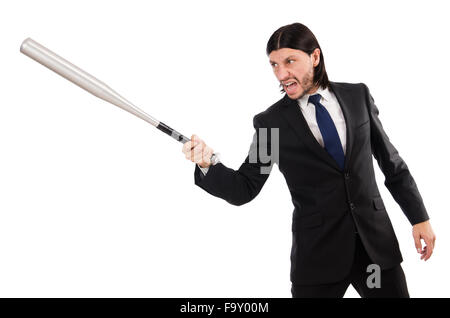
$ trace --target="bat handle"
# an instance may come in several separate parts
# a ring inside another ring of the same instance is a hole
[[[158,122],[160,123],[155,127],[157,128],[170,136],[178,141],[183,143],[183,144],[191,140],[174,129],[168,126],[162,122]],[[219,157],[215,154],[213,154],[210,159],[212,165],[214,165],[219,162]]]

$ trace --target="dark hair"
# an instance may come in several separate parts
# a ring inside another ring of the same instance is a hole
[[[314,85],[318,85],[325,89],[329,86],[329,82],[325,67],[323,53],[317,40],[313,33],[304,25],[300,23],[294,23],[281,27],[273,33],[268,42],[266,50],[268,56],[271,52],[283,48],[288,48],[300,50],[310,55],[311,55],[316,48],[320,49],[320,63],[315,67],[313,81]],[[281,92],[285,92],[283,88]]]

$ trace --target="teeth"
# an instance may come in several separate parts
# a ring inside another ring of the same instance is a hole
[[[296,82],[292,82],[285,84],[286,86],[287,87],[295,83]]]

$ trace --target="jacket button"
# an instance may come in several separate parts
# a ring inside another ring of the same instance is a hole
[[[348,172],[347,171],[344,175],[345,179],[349,179],[350,177]]]
[[[350,203],[350,209],[353,210],[355,209],[355,207],[354,203]]]

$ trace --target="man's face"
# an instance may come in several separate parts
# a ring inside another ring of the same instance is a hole
[[[309,55],[303,51],[289,48],[276,49],[269,54],[270,63],[275,75],[280,83],[280,85],[291,99],[298,99],[305,95],[314,93],[318,88],[313,86],[314,67],[318,65],[320,61],[320,49],[317,48],[311,55]]]

